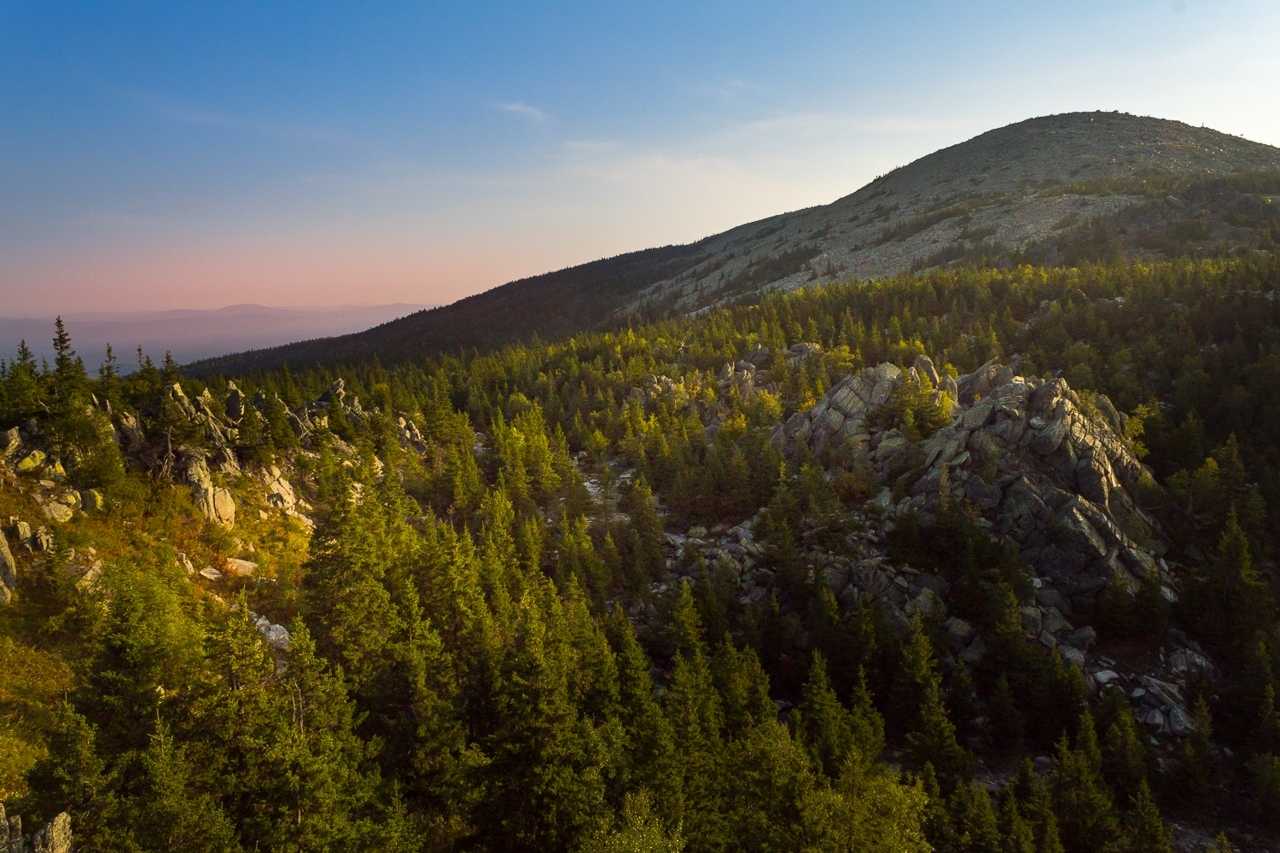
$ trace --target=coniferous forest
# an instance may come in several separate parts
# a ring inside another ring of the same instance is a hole
[[[1274,606],[1280,514],[1280,262],[1261,254],[1246,259],[940,271],[873,282],[830,283],[679,319],[416,361],[194,379],[142,352],[89,365],[59,322],[53,363],[36,363],[25,345],[0,370],[3,548],[0,552],[0,800],[29,833],[66,813],[79,850],[1114,851],[1273,849],[1280,810],[1280,626]],[[1038,511],[1053,524],[1021,528]]]

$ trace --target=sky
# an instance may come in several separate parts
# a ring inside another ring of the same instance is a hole
[[[1103,108],[1173,118],[1280,146],[1280,3],[1268,0],[1122,2],[780,3],[774,2],[508,3],[140,2],[0,2],[0,316],[221,306],[235,303],[310,306],[404,302],[442,304],[517,278],[635,249],[689,241],[780,212],[833,201],[894,167],[997,126],[1048,113]]]

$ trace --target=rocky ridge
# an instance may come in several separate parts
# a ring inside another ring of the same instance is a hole
[[[300,454],[311,454],[311,437],[337,409],[346,418],[361,422],[370,416],[356,396],[349,397],[340,378],[316,400],[294,411],[277,396],[249,398],[231,381],[224,400],[216,401],[207,389],[193,400],[177,382],[165,390],[156,411],[132,412],[97,403],[91,413],[118,445],[130,467],[143,470],[158,480],[186,488],[201,516],[234,533],[245,488],[262,493],[257,514],[265,522],[275,513],[312,529],[311,508],[297,483],[297,473],[287,458],[264,466],[245,466],[237,445],[247,417],[264,423],[270,411],[281,413],[300,444]],[[77,490],[68,486],[65,466],[53,453],[40,423],[33,421],[0,434],[0,477],[6,486],[29,499],[36,512],[25,517],[12,516],[0,526],[0,606],[9,602],[18,590],[19,555],[49,554],[55,550],[55,530],[84,513],[103,515],[112,511],[100,490]],[[252,577],[258,569],[255,561],[230,556],[198,569],[184,553],[177,558],[185,573],[214,584],[228,577]],[[81,590],[92,586],[102,572],[101,562],[91,549],[71,550],[66,564]],[[402,414],[398,428],[406,446],[421,449],[426,445],[418,425]],[[262,631],[274,645],[287,644],[288,634],[282,626],[266,624]],[[332,444],[348,465],[353,464],[357,451],[336,438]]]
[[[804,558],[814,579],[825,584],[843,609],[873,604],[901,631],[915,614],[940,623],[947,639],[944,657],[973,666],[987,655],[986,641],[972,625],[948,611],[949,581],[893,559],[888,536],[909,515],[927,522],[947,502],[969,506],[988,533],[1012,545],[1031,572],[1032,598],[1020,608],[1025,635],[1081,670],[1090,689],[1123,689],[1150,734],[1177,737],[1192,731],[1185,690],[1189,679],[1214,672],[1214,664],[1197,644],[1175,629],[1148,660],[1125,661],[1096,649],[1098,632],[1091,622],[1099,591],[1113,584],[1131,588],[1154,576],[1167,600],[1177,599],[1175,568],[1165,560],[1162,530],[1142,508],[1141,497],[1153,482],[1124,437],[1124,418],[1105,397],[1076,393],[1062,378],[1020,376],[1016,359],[1006,365],[992,362],[965,376],[947,377],[923,354],[907,369],[889,363],[866,368],[840,381],[810,410],[799,412],[777,427],[773,440],[790,454],[812,454],[832,468],[868,465],[884,489],[845,518],[850,531],[838,549],[818,544],[817,530],[802,531]],[[681,580],[709,572],[734,579],[740,605],[767,601],[777,583],[756,533],[763,511],[739,523],[667,532],[667,576],[652,590],[661,595]],[[914,441],[876,416],[907,377],[923,381],[954,402],[951,421],[923,440]],[[757,377],[749,362],[727,365],[719,380],[722,388]],[[657,618],[657,611],[631,614],[636,618]],[[801,347],[788,357],[805,358]]]

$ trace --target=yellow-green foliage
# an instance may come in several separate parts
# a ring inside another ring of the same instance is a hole
[[[58,656],[19,642],[4,634],[9,624],[0,629],[0,718],[0,802],[25,793],[24,775],[43,754],[43,738],[45,729],[51,720],[50,712],[59,697],[73,686],[73,672]]]

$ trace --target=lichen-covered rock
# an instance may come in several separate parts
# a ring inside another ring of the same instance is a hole
[[[47,519],[57,524],[63,524],[69,522],[74,516],[75,511],[73,507],[60,501],[50,501],[40,506]]]
[[[206,518],[225,527],[234,526],[236,505],[233,497],[228,489],[214,484],[206,460],[201,456],[193,455],[188,458],[185,468],[184,478],[192,489],[197,504]]]
[[[1100,394],[1085,401],[1062,379],[1019,376],[1016,359],[1008,365],[991,362],[952,382],[957,402],[951,422],[914,447],[896,430],[877,432],[874,413],[889,400],[905,373],[890,363],[864,369],[838,382],[812,410],[795,414],[774,432],[775,443],[789,450],[803,444],[810,452],[830,451],[838,465],[842,450],[861,447],[882,480],[911,493],[898,509],[933,511],[944,496],[939,493],[946,483],[948,500],[968,502],[982,514],[996,534],[1015,544],[1028,565],[1060,586],[1067,598],[1092,596],[1117,574],[1130,583],[1158,568],[1157,559],[1163,548],[1159,529],[1133,496],[1150,477],[1122,437],[1123,417]],[[930,359],[918,356],[910,371],[936,385],[943,381]]]
[[[47,458],[47,454],[43,450],[35,449],[26,454],[17,464],[16,469],[19,473],[33,473],[43,465]]]

